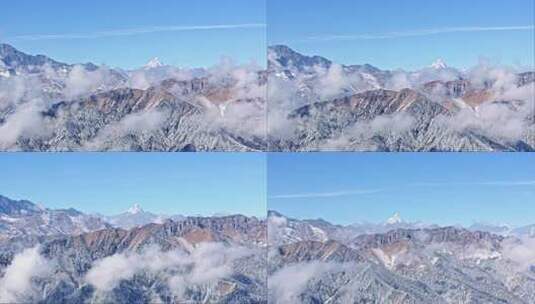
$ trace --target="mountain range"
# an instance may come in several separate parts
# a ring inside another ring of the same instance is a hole
[[[241,66],[225,61],[215,67],[204,69],[182,69],[161,64],[158,60],[152,60],[143,68],[132,70],[125,70],[92,64],[68,64],[59,62],[43,55],[28,55],[7,44],[0,44],[0,149],[6,151],[100,151],[107,150],[142,151],[241,151],[264,150],[264,118],[266,75],[264,71],[253,65]]]
[[[531,151],[535,150],[533,110],[534,101],[535,71],[518,71],[509,67],[502,67],[483,62],[471,69],[461,70],[449,67],[441,60],[430,66],[417,71],[383,70],[370,65],[341,65],[319,56],[305,56],[284,45],[268,47],[268,71],[270,88],[268,95],[269,121],[268,142],[270,150],[289,151],[345,150],[352,151]]]
[[[533,235],[501,235],[490,232],[454,226],[425,225],[418,223],[406,223],[396,214],[383,223],[373,225],[368,231],[362,231],[363,224],[344,226],[331,224],[323,220],[300,220],[288,218],[272,210],[267,220],[269,233],[268,291],[270,303],[496,303],[532,303],[535,298],[535,255]]]
[[[237,65],[228,60],[210,68],[183,69],[163,64],[156,57],[139,69],[127,70],[89,63],[66,64],[42,55],[28,55],[7,44],[0,44],[0,150],[7,151],[318,151],[326,150],[351,151],[535,151],[534,89],[535,72],[483,62],[469,69],[461,70],[448,66],[442,59],[417,71],[383,70],[368,64],[340,65],[320,56],[306,56],[284,45],[268,47],[267,70],[251,65]]]
[[[126,229],[137,227],[152,223],[156,223],[160,224],[168,220],[180,221],[184,219],[185,217],[181,215],[170,215],[156,214],[143,210],[139,204],[134,204],[133,206],[123,213],[111,216],[101,216],[103,220],[109,223],[115,227]]]
[[[26,200],[14,200],[0,195],[0,238],[10,238],[22,235],[51,236],[56,235],[71,235],[84,233],[112,227],[125,229],[129,229],[153,223],[161,224],[169,220],[180,221],[187,218],[181,215],[170,215],[156,214],[143,210],[139,204],[135,204],[125,212],[115,215],[86,214],[75,209],[48,209]]]
[[[73,209],[49,209],[26,200],[14,200],[1,196],[0,204],[0,302],[81,303],[200,303],[426,303],[532,303],[535,299],[535,237],[533,225],[520,227],[476,223],[468,227],[439,225],[405,221],[398,212],[381,223],[361,222],[349,225],[336,225],[322,219],[299,219],[288,217],[276,211],[269,211],[266,220],[240,215],[216,216],[172,216],[156,215],[145,211],[137,204],[125,212],[116,216],[88,215]]]
[[[266,267],[265,252],[267,229],[264,221],[256,218],[239,215],[205,217],[195,216],[157,216],[135,205],[126,212],[112,217],[88,215],[73,209],[63,210],[54,210],[41,207],[27,200],[13,200],[0,196],[0,302],[80,303],[267,303]]]
[[[416,221],[416,222],[405,221],[397,212],[383,222],[378,223],[366,222],[358,222],[348,225],[333,224],[323,219],[297,219],[286,216],[274,210],[269,210],[267,221],[270,229],[269,238],[269,243],[273,246],[305,240],[312,240],[322,242],[329,240],[335,240],[343,242],[347,242],[356,236],[368,234],[379,234],[398,229],[432,229],[439,228],[442,226],[435,224],[430,224]],[[516,226],[507,224],[497,224],[476,222],[468,226],[454,225],[452,227],[469,230],[475,232],[479,231],[486,232],[505,237],[528,238],[535,238],[535,225]]]

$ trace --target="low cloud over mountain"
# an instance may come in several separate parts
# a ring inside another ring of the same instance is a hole
[[[171,303],[207,301],[213,303],[266,303],[267,292],[265,259],[266,233],[265,221],[240,215],[206,217],[162,216],[157,220],[137,205],[118,217],[108,217],[117,220],[114,224],[106,222],[106,218],[88,215],[75,210],[66,211],[43,208],[25,200],[17,201],[2,197],[0,203],[0,302],[43,302],[47,303],[68,302],[90,303],[99,302],[130,303]],[[94,220],[102,225],[86,225],[89,220]],[[122,223],[129,228],[119,228]],[[127,221],[127,215],[135,216]]]
[[[532,253],[533,235],[518,236],[513,234],[501,235],[479,230],[471,230],[461,227],[444,227],[404,222],[398,215],[378,224],[362,224],[345,226],[335,225],[322,220],[300,220],[288,218],[272,210],[268,218],[269,239],[270,243],[269,252],[268,281],[269,301],[273,303],[326,303],[473,303],[531,303],[535,298],[533,288],[535,283],[533,272],[535,261]]]
[[[0,149],[6,151],[22,150],[33,151],[89,151],[115,150],[138,151],[190,151],[203,150],[240,151],[263,150],[265,145],[265,92],[266,82],[265,71],[253,64],[239,65],[228,59],[223,59],[219,65],[202,69],[182,69],[151,61],[144,67],[129,71],[91,64],[65,64],[42,55],[29,55],[3,43],[0,47]]]
[[[283,45],[269,47],[268,56],[269,91],[268,95],[269,107],[269,140],[272,150],[342,150],[369,151],[532,151],[535,146],[533,112],[534,100],[535,72],[483,61],[469,70],[460,70],[450,67],[442,60],[416,71],[394,70],[382,70],[370,65],[339,65],[323,57],[303,55]]]

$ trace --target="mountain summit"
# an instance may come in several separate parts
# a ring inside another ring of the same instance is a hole
[[[447,65],[442,58],[437,58],[430,66],[431,68],[438,69],[444,69],[448,67]]]
[[[391,216],[391,217],[386,220],[386,224],[390,225],[399,224],[403,222],[403,221],[399,213],[397,212]]]
[[[149,61],[144,67],[147,69],[156,68],[163,66],[163,65],[159,59],[158,57],[155,57]]]
[[[135,214],[142,213],[143,211],[143,210],[140,205],[136,203],[137,204],[135,204],[127,210],[127,213],[131,214]]]

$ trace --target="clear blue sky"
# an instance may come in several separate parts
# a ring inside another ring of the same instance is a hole
[[[531,153],[325,153],[310,153],[288,154],[269,154],[268,161],[268,208],[296,218],[323,218],[335,223],[347,224],[361,221],[382,222],[397,211],[405,220],[448,225],[454,224],[469,225],[475,222],[506,223],[519,225],[535,223],[535,154]]]
[[[468,67],[476,64],[481,56],[506,64],[514,64],[534,66],[534,31],[530,30],[482,31],[465,29],[476,27],[490,28],[520,26],[533,26],[535,9],[533,0],[457,0],[441,1],[419,0],[401,1],[395,0],[353,1],[340,0],[322,1],[294,0],[269,0],[268,5],[268,44],[286,44],[304,53],[321,55],[332,59],[336,62],[350,64],[369,63],[382,68],[393,69],[398,68],[413,69],[428,65],[438,58],[443,58],[449,65],[459,67]],[[386,34],[391,38],[375,39],[363,39],[362,35],[377,37]],[[340,35],[353,36],[344,39],[332,37]],[[424,34],[435,30],[442,31],[437,34]]]
[[[240,27],[231,29],[191,30],[170,30],[169,27],[226,25],[265,24],[265,0],[211,0],[177,1],[160,0],[142,1],[120,0],[106,1],[102,0],[84,1],[58,0],[49,1],[33,0],[19,0],[9,2],[0,19],[0,41],[9,43],[26,52],[44,54],[61,61],[72,63],[88,61],[126,68],[137,67],[144,64],[153,57],[159,57],[164,63],[181,66],[195,67],[211,65],[218,62],[222,56],[228,56],[239,62],[248,62],[252,59],[263,65],[265,61],[265,26]],[[149,30],[155,27],[165,27],[169,30],[155,30],[149,33],[131,34],[133,30]],[[111,36],[109,32],[124,30],[124,35]],[[72,39],[68,35],[97,37]],[[55,40],[42,35],[60,35]]]
[[[16,199],[28,199],[36,203],[40,203],[49,208],[73,208],[90,213],[114,214],[122,212],[135,203],[139,203],[145,210],[157,213],[192,215],[199,214],[210,215],[216,213],[238,213],[248,215],[265,216],[265,155],[252,153],[55,153],[2,153],[0,157],[0,194]]]

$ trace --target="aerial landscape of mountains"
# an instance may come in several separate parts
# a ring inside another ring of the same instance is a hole
[[[365,1],[256,0],[140,1],[24,1],[5,2],[0,26],[0,304],[488,304],[535,304],[535,50],[535,0]]]
[[[162,64],[156,57],[145,66],[131,71],[91,63],[79,64],[61,63],[43,55],[29,55],[3,43],[0,47],[0,149],[6,151],[319,151],[535,151],[534,93],[535,72],[482,62],[470,69],[461,70],[448,66],[441,60],[417,71],[382,70],[368,64],[356,65],[341,65],[319,56],[306,56],[284,45],[269,46],[267,68],[253,64],[240,65],[227,58],[211,68],[181,68]]]
[[[381,224],[358,224],[346,226],[332,224],[323,220],[298,220],[287,217],[275,211],[270,211],[268,218],[269,259],[268,266],[268,289],[270,303],[496,303],[532,303],[535,299],[535,269],[532,264],[535,257],[535,226],[514,228],[510,227],[476,224],[470,227],[442,226],[405,222],[396,214]]]
[[[72,209],[50,209],[25,200],[14,200],[1,196],[0,204],[0,302],[81,303],[108,302],[123,303],[448,303],[532,303],[535,299],[535,270],[533,266],[535,247],[535,225],[521,226],[475,223],[470,226],[447,226],[405,221],[398,212],[381,223],[333,224],[321,219],[299,219],[288,217],[276,211],[269,211],[265,219],[236,215],[193,216],[152,214],[135,205],[124,213],[115,216],[91,215]]]
[[[268,102],[269,141],[270,150],[303,151],[531,151],[535,148],[534,125],[535,72],[518,70],[484,61],[470,69],[462,70],[447,66],[440,58],[428,67],[413,71],[397,70],[382,70],[369,64],[355,65],[341,65],[320,56],[309,56],[301,54],[285,45],[276,45],[268,49]]]
[[[255,65],[236,65],[229,59],[225,59],[218,65],[211,68],[183,69],[161,64],[156,57],[143,67],[129,71],[91,64],[69,64],[58,62],[44,55],[28,55],[7,44],[0,44],[0,149],[6,151],[109,151],[256,151],[265,149],[265,94],[266,78],[265,71]]]
[[[266,269],[265,265],[266,227],[265,220],[239,215],[205,217],[197,216],[158,216],[142,210],[137,205],[121,215],[110,217],[85,214],[76,210],[52,210],[24,200],[12,200],[6,197],[0,197],[0,303],[266,303]]]

